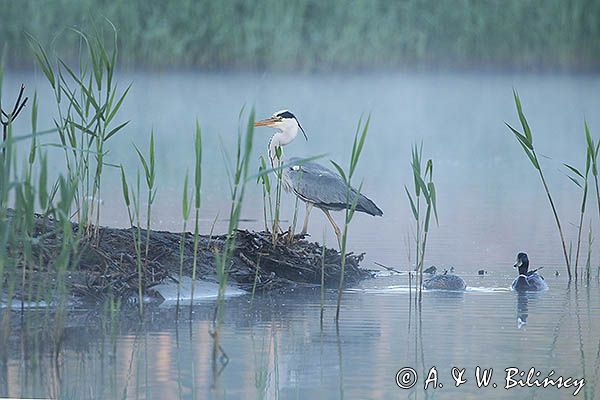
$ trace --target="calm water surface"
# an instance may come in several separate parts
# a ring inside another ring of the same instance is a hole
[[[575,389],[533,388],[503,389],[505,367],[538,368],[543,379],[549,373],[587,379],[579,398],[593,398],[597,387],[600,347],[599,323],[600,289],[595,278],[589,284],[567,285],[558,236],[540,183],[503,122],[517,123],[511,89],[518,88],[568,237],[575,238],[580,192],[566,179],[562,161],[582,167],[584,152],[583,121],[586,117],[594,133],[600,128],[600,78],[592,76],[476,75],[345,75],[323,76],[221,75],[160,73],[120,75],[122,83],[135,83],[121,118],[133,120],[127,131],[110,144],[109,162],[122,163],[132,177],[138,165],[130,143],[146,146],[152,128],[157,140],[158,194],[152,223],[158,229],[180,230],[180,195],[185,171],[193,168],[192,130],[197,116],[204,130],[203,230],[208,231],[214,217],[227,214],[227,185],[221,147],[232,146],[240,107],[255,105],[259,118],[286,107],[296,113],[311,140],[300,139],[285,148],[285,156],[305,156],[323,153],[340,162],[348,159],[354,130],[361,113],[372,113],[372,125],[356,176],[364,179],[364,190],[384,211],[383,219],[357,215],[350,233],[350,250],[367,253],[364,267],[377,268],[375,262],[407,269],[415,246],[408,244],[413,227],[403,185],[411,185],[410,145],[423,139],[425,157],[434,158],[441,224],[431,232],[426,264],[455,267],[470,287],[466,293],[425,292],[420,311],[411,300],[406,277],[382,275],[346,292],[339,330],[333,322],[335,294],[327,292],[323,324],[319,319],[320,293],[311,292],[229,297],[220,342],[230,361],[221,371],[222,359],[213,366],[211,328],[215,303],[206,300],[193,308],[193,318],[176,320],[173,306],[151,307],[142,323],[128,309],[108,317],[100,310],[76,310],[64,316],[45,317],[46,311],[29,311],[23,319],[14,314],[10,349],[0,374],[0,395],[78,398],[430,398],[454,398],[459,394],[490,398],[569,398]],[[534,266],[541,266],[551,289],[544,293],[521,297],[507,289],[513,277],[512,263],[519,250],[527,250]],[[102,223],[122,227],[126,220],[115,170],[105,174]],[[5,94],[22,81],[40,91],[40,126],[50,125],[54,113],[45,82],[31,73],[9,73],[6,77]],[[244,228],[261,228],[261,188],[252,186],[244,210]],[[335,243],[329,224],[317,210],[312,216],[310,230],[315,239]],[[420,378],[414,389],[402,390],[395,383],[396,372],[403,367],[414,367]],[[493,381],[499,388],[476,389],[474,367],[494,368]],[[423,390],[424,373],[436,366],[443,388]],[[454,366],[466,369],[467,383],[455,389],[449,370]],[[271,131],[256,130],[256,155],[264,152]],[[294,200],[285,195],[284,218],[291,219]],[[60,151],[52,159],[56,170],[62,169]],[[28,132],[27,122],[22,120],[16,131]],[[592,253],[592,268],[596,277],[597,253]],[[219,219],[215,230],[224,230],[227,222]],[[480,278],[475,272],[482,267],[490,273]]]

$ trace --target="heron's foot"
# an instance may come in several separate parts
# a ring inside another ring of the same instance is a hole
[[[327,218],[330,222],[335,232],[338,241],[338,245],[341,251],[342,236],[341,231],[337,224],[336,224],[334,219],[332,217],[327,209],[322,209]]]
[[[295,236],[291,226],[290,226],[287,231],[286,233],[287,237],[287,240],[289,245],[293,244],[294,240],[295,240]]]
[[[342,244],[342,235],[340,230],[338,226],[337,228],[337,225],[334,225],[334,229],[337,239],[340,250],[341,252],[342,247],[341,242]]]
[[[341,236],[338,236],[337,238],[338,244],[338,246],[341,252],[342,249],[342,243],[341,245],[342,239],[341,241]]]
[[[278,221],[273,224],[273,226],[271,232],[274,234],[278,234],[276,235],[282,234],[285,232],[282,228]]]
[[[306,203],[306,213],[304,221],[303,228],[301,232],[301,235],[305,236],[307,234],[309,219],[310,213],[313,207],[313,204],[311,203]]]

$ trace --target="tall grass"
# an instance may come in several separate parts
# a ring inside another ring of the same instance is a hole
[[[578,276],[578,270],[581,242],[581,238],[583,227],[584,218],[586,210],[588,191],[589,175],[592,164],[592,160],[594,159],[594,151],[593,141],[586,126],[586,157],[585,168],[583,173],[578,169],[571,165],[564,163],[565,167],[567,167],[574,176],[570,175],[568,176],[570,180],[582,190],[582,195],[579,221],[577,229],[577,239],[575,259],[574,270],[575,279],[577,280]]]
[[[244,135],[239,127],[236,144],[234,163],[228,170],[230,174],[230,207],[228,228],[225,241],[222,247],[215,255],[216,269],[218,284],[218,289],[214,325],[211,335],[214,339],[213,348],[213,370],[218,371],[215,367],[218,353],[225,354],[220,344],[220,331],[224,316],[224,301],[227,284],[231,258],[236,246],[237,231],[239,224],[247,183],[255,177],[248,177],[249,166],[252,155],[255,115],[254,108],[249,114]],[[240,112],[240,121],[244,112]]]
[[[23,98],[23,94],[25,89],[24,85],[21,85],[19,93],[11,111],[9,108],[6,112],[2,107],[1,99],[0,102],[0,123],[2,126],[2,140],[5,144],[9,138],[9,129],[12,124],[18,117],[21,112],[27,103],[28,97]],[[5,147],[3,147],[2,152],[5,153]],[[32,119],[34,118],[33,114],[36,114],[36,110],[32,115]],[[0,71],[0,74],[3,75],[3,71]],[[0,80],[2,80],[2,76],[0,76]]]
[[[591,169],[594,180],[598,212],[600,218],[600,190],[598,180],[598,156],[600,148],[600,139],[595,143],[590,133],[587,121],[584,121],[585,133],[586,135],[587,151],[591,158]]]
[[[143,312],[143,284],[142,280],[143,276],[141,254],[141,234],[139,209],[140,187],[140,178],[139,171],[137,171],[136,178],[136,189],[134,192],[130,192],[123,166],[121,164],[120,168],[121,178],[122,194],[127,211],[130,225],[136,258],[136,266],[138,278],[138,299],[140,306],[140,313]]]
[[[38,201],[44,205],[40,208],[46,209],[48,194],[46,181],[47,173],[47,158],[38,148],[36,139],[37,133],[37,95],[34,95],[31,117],[32,134],[14,138],[13,133],[13,124],[25,108],[28,98],[25,94],[25,86],[21,86],[15,101],[8,104],[2,102],[3,67],[0,63],[0,122],[2,126],[2,150],[0,154],[0,246],[0,294],[5,294],[7,302],[11,303],[17,287],[17,280],[20,280],[21,302],[21,311],[24,311],[25,301],[39,300],[39,296],[45,294],[36,289],[38,296],[34,299],[31,284],[27,285],[27,275],[33,273],[33,267],[36,263],[32,249],[37,240],[34,214]],[[31,142],[28,157],[22,160],[22,168],[18,169],[18,163],[16,141],[30,138]],[[59,273],[69,264],[70,253],[61,252],[54,265]],[[74,245],[69,250],[74,252],[76,248],[67,232],[55,232],[64,238],[65,243]],[[58,222],[63,220],[63,216],[56,213],[62,209],[53,204],[52,212]],[[37,168],[36,162],[38,152],[40,152],[39,181],[35,179],[34,172]],[[70,204],[67,191],[67,185],[63,185],[65,198],[61,204]],[[4,313],[3,324],[8,324],[9,313]],[[18,268],[21,268],[21,275],[17,275]],[[8,208],[12,202],[12,213]]]
[[[276,180],[275,193],[275,204],[273,221],[272,226],[272,236],[273,246],[277,243],[280,231],[280,222],[281,202],[281,198],[283,186],[283,172],[284,174],[283,165],[283,161],[282,159],[283,151],[281,146],[277,146],[275,149],[275,163],[273,166],[275,169]]]
[[[591,223],[590,224],[588,234],[588,241],[587,246],[588,244],[586,263],[586,280],[588,283],[591,277],[591,259],[592,251],[593,239],[593,235]],[[599,270],[600,272],[600,266],[599,268],[598,266]]]
[[[196,126],[194,140],[195,161],[194,174],[194,244],[193,255],[192,278],[192,282],[190,304],[190,321],[192,314],[192,309],[191,305],[193,304],[195,292],[195,285],[197,265],[198,246],[199,242],[199,215],[201,203],[202,162],[202,145],[201,130],[198,121],[196,121]]]
[[[297,224],[299,203],[300,199],[296,196],[294,204],[294,210],[291,227],[290,225],[288,228],[288,235],[287,239],[290,246],[293,242]]]
[[[116,118],[130,87],[121,90],[114,79],[114,73],[117,65],[118,53],[117,31],[110,21],[105,22],[112,33],[112,50],[107,47],[104,39],[97,30],[93,35],[71,28],[67,36],[79,44],[78,68],[73,68],[60,56],[51,57],[38,40],[31,35],[26,36],[37,63],[51,87],[57,109],[57,117],[54,121],[60,143],[51,145],[61,148],[64,154],[67,169],[71,175],[80,177],[76,193],[76,212],[79,224],[87,228],[90,234],[95,233],[100,222],[101,185],[106,153],[106,142],[123,130],[129,121],[116,124]]]
[[[433,160],[428,158],[423,171],[422,160],[422,152],[423,146],[421,142],[420,146],[414,145],[412,149],[411,169],[413,174],[414,186],[414,197],[405,185],[405,189],[416,225],[415,245],[416,262],[415,269],[417,273],[418,299],[421,300],[422,296],[422,288],[424,261],[430,224],[432,212],[434,214],[436,222],[438,222],[436,189],[433,180]],[[423,217],[421,206],[422,202],[422,197],[425,208],[425,214]]]
[[[348,232],[348,228],[354,215],[362,186],[362,182],[359,186],[358,190],[354,196],[352,196],[352,180],[364,145],[370,122],[370,115],[363,126],[362,118],[359,120],[354,138],[349,167],[347,172],[338,164],[334,161],[330,161],[343,179],[346,186],[346,205],[344,219],[344,225],[341,237],[341,242],[339,242],[341,257],[341,264],[335,321],[339,321],[341,306],[344,281]]]
[[[141,204],[141,199],[140,174],[137,169],[135,190],[130,192],[123,167],[120,165],[121,177],[122,193],[127,210],[130,224],[132,231],[134,247],[136,255],[136,262],[138,282],[138,297],[140,313],[143,314],[143,290],[144,286],[143,281],[144,271],[148,268],[151,225],[151,209],[156,195],[155,178],[156,180],[155,163],[154,136],[153,131],[151,134],[149,152],[148,157],[144,156],[137,146],[133,146],[137,153],[144,172],[147,191],[146,222],[146,227],[145,248],[142,256],[141,218],[140,214]],[[133,202],[133,213],[130,209]]]
[[[79,177],[71,174],[59,175],[53,188],[48,190],[48,172],[47,157],[37,141],[37,95],[34,95],[31,117],[32,134],[14,137],[12,129],[14,121],[25,106],[24,87],[22,86],[12,111],[6,111],[0,102],[3,130],[2,152],[0,154],[0,240],[2,248],[0,252],[0,291],[10,305],[16,292],[17,282],[20,281],[21,311],[24,311],[25,302],[53,301],[56,307],[57,313],[55,320],[59,326],[66,303],[66,292],[65,275],[67,270],[77,265],[79,246],[83,234],[81,230],[74,231],[70,219]],[[37,244],[47,236],[60,237],[61,247],[51,250],[53,259],[50,267],[55,274],[55,279],[51,282],[39,279],[38,287],[34,288],[29,278],[40,260],[36,259],[32,247]],[[25,139],[31,140],[27,156],[19,163],[16,142]],[[50,227],[44,227],[41,232],[36,224],[35,210],[41,210],[40,219],[53,218],[54,224]],[[10,317],[10,306],[3,317],[3,324],[7,324]],[[0,100],[2,97],[2,69],[0,65]]]
[[[133,208],[133,215],[135,223],[132,226],[132,233],[134,236],[134,248],[136,255],[136,261],[138,284],[138,297],[140,314],[143,314],[143,277],[144,273],[142,257],[142,249],[141,218],[140,214],[141,202],[141,195],[140,174],[139,169],[136,171],[135,182],[135,189],[131,192],[132,196]]]
[[[248,123],[244,135],[239,129],[236,145],[235,155],[236,155],[230,178],[232,184],[230,192],[230,205],[229,220],[225,244],[219,254],[216,255],[217,267],[217,276],[219,283],[219,295],[223,296],[227,282],[230,258],[235,248],[237,228],[238,228],[246,186],[248,179],[248,167],[250,162],[254,130],[254,110],[251,110],[248,119]]]
[[[266,171],[267,171],[267,164],[265,158],[261,155],[259,158],[260,165],[257,179],[257,183],[261,183],[263,198],[263,217],[264,221],[265,231],[269,232],[269,225],[273,223],[273,211],[271,189],[271,185],[269,175]],[[268,211],[268,217],[267,214],[267,209]]]
[[[520,99],[516,91],[513,91],[514,100],[518,115],[523,131],[522,133],[517,130],[507,123],[505,123],[506,125],[514,135],[536,171],[537,171],[542,183],[553,213],[560,238],[564,257],[567,269],[569,280],[571,280],[571,266],[564,235],[560,220],[556,209],[554,201],[549,189],[534,146],[532,131],[523,112]]]
[[[133,145],[138,155],[144,171],[147,190],[146,226],[146,234],[144,258],[146,268],[148,265],[148,256],[150,243],[151,221],[151,211],[157,191],[155,185],[156,180],[155,161],[154,134],[152,131],[150,138],[150,144],[148,158],[144,156],[137,146]]]
[[[29,56],[23,46],[22,29],[48,40],[61,53],[77,57],[78,39],[69,36],[56,38],[56,30],[62,26],[90,26],[96,15],[106,16],[116,24],[123,39],[120,46],[123,63],[130,66],[157,67],[184,67],[195,66],[218,69],[326,70],[433,66],[509,68],[597,69],[600,61],[600,4],[594,0],[565,1],[561,0],[527,1],[511,0],[497,1],[407,0],[399,2],[381,0],[346,2],[342,8],[336,0],[294,0],[284,4],[277,0],[249,3],[242,0],[219,2],[208,0],[183,0],[173,3],[156,0],[137,2],[121,0],[106,2],[87,0],[59,0],[51,2],[3,2],[0,35],[7,46],[7,55],[13,66],[28,65]]]
[[[33,237],[34,224],[33,217],[33,212],[35,205],[34,191],[31,180],[32,167],[35,159],[35,133],[37,117],[37,108],[36,97],[34,97],[34,104],[32,114],[32,121],[33,133],[32,144],[27,166],[23,168],[26,172],[24,181],[17,184],[15,188],[16,202],[19,207],[17,212],[21,212],[24,218],[17,220],[17,228],[23,235],[22,247],[23,255],[23,262],[21,278],[21,291],[25,294],[25,286],[26,272],[32,257],[31,241]],[[2,164],[10,163],[11,158],[7,157],[7,147],[10,156],[12,152],[12,125],[26,105],[28,98],[23,96],[25,88],[21,85],[17,98],[12,109],[5,111],[2,107],[1,94],[1,88],[4,70],[0,69],[0,123],[2,126]],[[10,173],[6,176],[7,181],[3,182],[3,186],[9,185]],[[24,312],[24,297],[21,300],[21,311]],[[0,267],[0,279],[4,279],[2,272],[3,267]],[[9,169],[11,165],[4,165],[3,168]],[[6,177],[2,176],[2,180]]]
[[[183,223],[181,236],[180,240],[179,257],[179,269],[177,289],[177,296],[176,313],[177,319],[179,316],[179,310],[181,287],[181,283],[183,276],[184,253],[186,238],[186,234],[187,222],[189,218],[190,212],[190,201],[188,193],[188,179],[189,175],[187,171],[186,172],[184,183],[182,198],[182,217]]]

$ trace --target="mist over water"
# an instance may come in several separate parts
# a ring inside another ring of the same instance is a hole
[[[434,160],[440,224],[431,228],[425,264],[455,268],[472,290],[462,294],[425,292],[420,322],[408,297],[406,277],[379,277],[346,294],[339,333],[332,322],[334,293],[328,293],[324,331],[320,332],[318,292],[259,295],[251,305],[248,295],[227,300],[223,344],[230,360],[216,389],[211,389],[209,330],[213,307],[209,302],[198,305],[193,321],[175,324],[173,309],[154,310],[141,325],[122,321],[114,343],[85,312],[71,317],[72,335],[65,337],[61,368],[64,397],[92,393],[108,398],[128,387],[126,397],[239,398],[249,397],[314,398],[387,398],[409,394],[423,398],[425,391],[402,391],[393,383],[396,371],[406,365],[428,370],[433,365],[444,371],[447,389],[435,392],[436,397],[449,398],[466,392],[491,398],[569,397],[572,391],[551,389],[477,390],[471,383],[463,392],[452,388],[448,369],[456,364],[472,370],[476,365],[494,367],[499,372],[508,367],[555,369],[560,374],[587,378],[587,398],[593,398],[597,381],[598,322],[594,317],[600,308],[599,283],[567,287],[559,236],[538,176],[503,122],[518,125],[511,89],[519,92],[568,240],[576,240],[580,190],[566,178],[563,162],[582,168],[585,160],[584,117],[596,138],[600,129],[600,77],[594,75],[450,74],[332,74],[328,75],[212,74],[166,72],[118,74],[120,84],[134,82],[119,118],[132,120],[125,132],[109,142],[108,162],[121,164],[132,177],[140,162],[130,143],[147,146],[151,129],[155,132],[158,194],[153,210],[153,229],[177,231],[181,229],[181,195],[185,171],[193,169],[193,132],[196,117],[202,128],[204,151],[201,231],[208,232],[217,214],[216,234],[227,230],[228,188],[222,147],[232,153],[241,107],[254,108],[259,119],[285,107],[295,113],[309,137],[308,143],[300,136],[283,150],[285,157],[327,154],[320,162],[329,166],[329,158],[347,165],[358,119],[371,113],[371,124],[354,183],[364,179],[363,192],[385,212],[381,219],[358,213],[350,226],[349,251],[367,253],[363,267],[377,269],[376,262],[406,270],[414,259],[413,222],[403,185],[411,186],[410,146],[423,141],[423,156]],[[518,251],[527,251],[534,268],[541,266],[551,290],[524,299],[507,290],[515,273],[512,266]],[[19,360],[24,353],[16,347],[8,366],[10,395],[51,393],[57,379],[41,369],[30,370],[32,380],[26,380]],[[13,71],[6,74],[3,93],[13,93],[21,82],[40,95],[39,128],[51,127],[55,110],[47,83],[34,73]],[[104,174],[102,224],[112,226],[128,225],[116,169]],[[262,188],[250,184],[244,205],[241,228],[262,229]],[[313,240],[334,246],[336,236],[320,211],[314,210],[309,228]],[[258,127],[255,133],[254,171],[273,131]],[[283,218],[292,221],[294,198],[284,193]],[[54,172],[62,169],[63,157],[59,150],[49,150]],[[17,134],[30,132],[27,117],[14,127]],[[42,334],[40,327],[20,336],[32,340]],[[527,324],[519,329],[515,318],[527,311]],[[592,198],[587,216],[598,222]],[[52,363],[50,353],[42,353],[43,363]],[[592,253],[593,277],[599,255]],[[266,390],[258,377],[268,373]],[[482,268],[490,273],[482,278],[475,274]]]
[[[594,133],[600,128],[600,77],[579,75],[414,74],[360,75],[297,75],[197,74],[191,73],[121,74],[118,82],[134,84],[121,112],[122,118],[132,119],[126,133],[109,142],[108,162],[121,163],[132,177],[139,163],[131,143],[144,147],[154,129],[157,152],[157,184],[159,188],[153,224],[157,229],[181,230],[181,193],[185,172],[193,169],[193,132],[196,117],[202,127],[204,147],[202,214],[204,232],[209,232],[214,217],[227,215],[228,187],[223,149],[232,154],[240,109],[255,107],[258,119],[283,108],[292,109],[309,135],[308,143],[300,136],[284,149],[284,157],[326,155],[320,162],[330,167],[329,158],[347,166],[358,119],[371,113],[371,126],[356,175],[355,186],[363,180],[363,192],[384,210],[383,219],[357,213],[349,237],[351,251],[366,252],[369,260],[391,265],[408,265],[406,238],[413,235],[413,224],[403,185],[411,187],[410,146],[423,142],[425,158],[433,158],[441,226],[432,228],[426,260],[428,264],[450,265],[469,273],[481,267],[501,270],[511,265],[518,250],[528,250],[534,264],[558,266],[563,262],[560,242],[541,182],[504,123],[518,124],[511,89],[518,90],[534,133],[534,143],[539,154],[569,238],[575,237],[581,191],[567,179],[563,161],[582,169],[585,157],[584,117]],[[112,226],[126,226],[127,216],[119,189],[118,170],[105,173],[103,223]],[[29,74],[7,74],[7,93],[21,82],[34,82],[40,93],[40,126],[50,126],[54,110],[46,83]],[[241,223],[244,228],[259,229],[263,226],[261,186],[250,186],[242,217],[256,221]],[[323,214],[315,209],[308,229],[314,240],[321,242],[324,231],[329,244],[336,240]],[[265,153],[272,129],[256,128],[253,170],[258,171],[258,156]],[[292,220],[294,203],[292,195],[284,194],[283,218]],[[17,124],[16,132],[28,132],[28,122],[24,119]],[[214,232],[225,231],[227,222],[219,219]],[[61,152],[55,150],[57,170],[62,164]],[[300,205],[301,218],[305,208]]]

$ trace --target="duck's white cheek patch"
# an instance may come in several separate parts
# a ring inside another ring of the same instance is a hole
[[[293,167],[292,165],[292,170],[297,171],[301,170],[300,169],[300,166],[296,165],[294,165]]]

